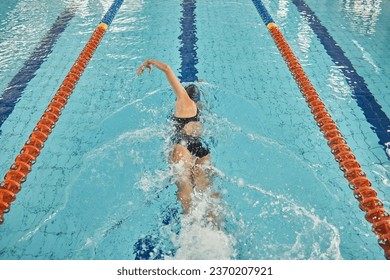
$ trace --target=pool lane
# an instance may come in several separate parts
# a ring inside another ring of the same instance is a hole
[[[390,260],[390,222],[388,219],[389,213],[385,210],[383,202],[377,197],[377,193],[372,187],[372,183],[366,176],[355,156],[330,115],[324,105],[320,98],[291,49],[289,45],[268,12],[261,0],[252,0],[262,19],[269,31],[271,36],[274,40],[290,71],[296,81],[310,108],[316,122],[327,141],[328,145],[331,149],[333,155],[349,184],[354,193],[354,197],[358,200],[360,209],[366,213],[365,217],[368,222],[372,224],[372,231],[378,236],[378,245],[383,248],[386,259]],[[352,63],[345,57],[340,47],[336,51],[328,50],[335,55],[341,55],[341,61],[352,67]],[[321,36],[327,33],[323,30],[325,27],[315,26],[319,28]],[[357,78],[353,74],[347,77]],[[350,68],[350,72],[356,72]],[[334,46],[330,44],[329,49]],[[306,10],[304,14],[309,14]],[[354,83],[359,83],[355,79]],[[325,43],[329,43],[326,39]],[[333,39],[329,42],[335,41]]]
[[[21,191],[21,186],[26,180],[28,175],[31,171],[32,167],[44,146],[44,145],[60,117],[61,113],[88,64],[101,41],[105,33],[122,4],[124,0],[115,0],[112,4],[99,24],[95,29],[87,43],[68,73],[45,111],[22,148],[19,155],[17,155],[14,162],[4,177],[4,180],[0,182],[0,225],[4,222],[3,214],[8,213],[12,202],[16,200],[16,194]]]
[[[343,50],[330,34],[325,26],[321,22],[305,1],[301,0],[292,0],[292,2],[297,8],[302,17],[306,18],[309,25],[325,49],[327,54],[331,57],[332,61],[338,66],[342,66],[340,69],[353,93],[352,97],[361,109],[367,121],[371,126],[371,128],[376,134],[379,140],[379,144],[384,148],[387,158],[390,159],[390,154],[388,154],[387,150],[390,143],[390,122],[389,118],[383,110],[380,104],[376,100],[371,91],[370,91],[364,78],[358,74],[352,63],[345,54]]]
[[[26,61],[20,70],[12,79],[7,86],[0,98],[0,127],[12,112],[16,104],[30,81],[35,77],[36,73],[46,59],[51,53],[56,42],[59,37],[65,30],[70,21],[74,18],[77,10],[77,5],[73,5],[67,8],[58,16],[56,20],[27,60]]]
[[[196,65],[198,61],[196,49],[197,49],[196,43],[198,39],[196,35],[196,16],[195,12],[196,6],[196,0],[184,0],[181,4],[182,10],[182,15],[180,21],[180,27],[181,33],[178,38],[181,44],[179,51],[181,62],[179,77],[180,82],[193,82],[198,81]],[[144,237],[139,239],[133,246],[135,255],[135,260],[148,260],[152,259],[156,260],[160,259],[164,259],[164,255],[168,255],[170,254],[156,247],[157,242],[156,238],[149,234]],[[172,216],[173,217],[177,214],[177,209],[167,209],[164,211],[168,214],[163,220],[163,224],[168,225]]]

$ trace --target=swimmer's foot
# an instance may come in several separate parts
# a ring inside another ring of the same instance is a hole
[[[221,193],[214,193],[209,196],[212,198],[217,199],[221,197],[220,194]]]
[[[212,225],[212,227],[218,230],[222,230],[224,226],[224,222],[225,222],[224,218],[221,217],[217,215],[212,211],[209,211],[207,217],[208,222]]]

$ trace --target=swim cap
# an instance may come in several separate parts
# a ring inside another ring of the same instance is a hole
[[[198,87],[195,84],[191,84],[187,86],[186,85],[185,89],[191,100],[194,100],[192,101],[196,102],[200,101],[200,91]]]

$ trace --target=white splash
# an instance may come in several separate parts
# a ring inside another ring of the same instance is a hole
[[[192,197],[192,207],[190,213],[182,218],[181,223],[181,229],[178,236],[173,236],[172,242],[178,249],[173,259],[199,260],[210,259],[216,259],[220,260],[225,259],[230,259],[234,258],[235,254],[234,248],[235,240],[232,235],[226,233],[223,229],[223,223],[222,218],[224,211],[218,199],[210,198],[210,192],[200,193],[196,192]]]
[[[144,192],[159,191],[164,184],[164,182],[169,182],[173,177],[175,173],[173,171],[171,167],[170,169],[166,170],[156,170],[152,173],[153,172],[147,172],[143,173],[142,177],[135,183],[135,187],[136,187],[143,190]]]
[[[386,148],[386,152],[389,157],[390,157],[390,142],[386,142],[388,143],[385,143]]]

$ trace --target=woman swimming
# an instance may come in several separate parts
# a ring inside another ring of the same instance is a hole
[[[191,205],[191,194],[194,189],[201,192],[205,191],[211,184],[209,173],[210,167],[210,152],[206,144],[201,142],[202,127],[199,117],[199,110],[197,104],[200,99],[200,92],[197,86],[192,83],[184,88],[168,64],[152,59],[148,59],[137,69],[137,76],[141,75],[145,69],[149,68],[149,73],[153,72],[151,67],[155,66],[165,74],[176,96],[175,110],[173,118],[175,129],[175,134],[172,139],[173,147],[170,157],[170,161],[178,167],[177,177],[175,182],[178,188],[177,195],[178,199],[183,206],[184,213],[188,215]]]

